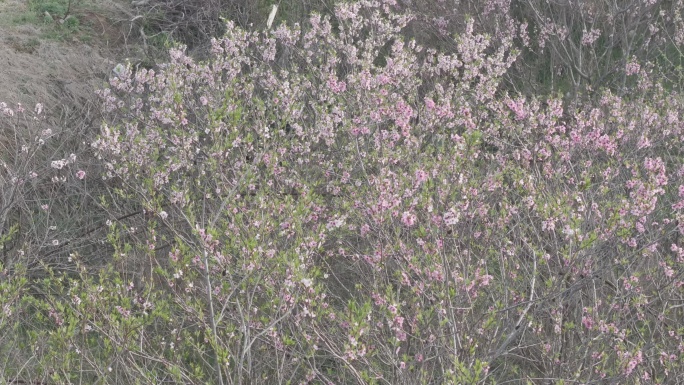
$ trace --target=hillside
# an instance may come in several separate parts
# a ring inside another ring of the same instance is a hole
[[[125,18],[117,8],[105,2],[98,2],[97,6],[83,2],[76,2],[70,12],[71,18],[78,21],[62,23],[57,14],[52,21],[45,14],[39,15],[41,9],[51,9],[46,2],[15,0],[5,0],[0,3],[0,60],[4,64],[0,74],[0,100],[10,103],[22,102],[31,104],[40,103],[52,107],[83,108],[92,97],[94,90],[102,86],[112,68],[118,61],[130,54],[131,47],[125,47]]]

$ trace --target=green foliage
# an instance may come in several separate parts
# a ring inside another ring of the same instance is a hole
[[[83,40],[89,40],[90,36],[80,23],[79,14],[82,10],[93,6],[84,4],[82,0],[31,0],[29,3],[29,8],[44,25],[43,33],[43,37],[50,39],[61,40],[70,40],[74,38],[79,38]],[[23,22],[31,22],[28,18]]]
[[[69,10],[70,0],[31,0],[29,3],[30,8],[38,14],[42,16],[48,13],[51,18],[64,18]]]
[[[80,22],[78,18],[71,16],[72,17],[67,17],[64,21],[63,25],[66,29],[71,31],[74,32],[78,30],[80,26]]]

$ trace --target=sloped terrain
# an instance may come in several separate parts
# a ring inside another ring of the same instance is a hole
[[[58,19],[50,21],[45,13],[39,14],[40,9],[30,5],[28,1],[6,0],[0,3],[0,62],[2,66],[0,73],[0,100],[11,105],[18,102],[25,104],[43,103],[48,108],[66,107],[71,108],[85,107],[87,101],[92,100],[94,90],[101,87],[108,73],[115,66],[118,57],[128,56],[124,46],[127,37],[125,27],[127,17],[111,2],[79,3],[79,7],[72,10],[69,17],[76,20],[70,26]]]

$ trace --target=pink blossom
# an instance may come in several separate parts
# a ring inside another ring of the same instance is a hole
[[[425,100],[425,105],[427,110],[433,110],[435,107],[435,102],[431,99],[426,97]]]
[[[598,29],[593,29],[593,27],[590,31],[584,30],[583,33],[581,44],[587,46],[591,45],[600,37],[601,31]]]
[[[626,65],[625,70],[627,75],[633,75],[638,73],[640,69],[640,65],[634,61],[631,61]]]
[[[404,212],[401,219],[403,224],[408,227],[411,227],[415,225],[416,221],[416,216],[412,213],[408,212]]]
[[[54,161],[51,162],[51,167],[57,169],[61,169],[66,165],[69,163],[64,159],[60,160]]]
[[[129,318],[131,313],[130,310],[126,309],[121,306],[116,306],[116,310],[118,311],[120,315],[122,315],[124,319],[128,319]]]
[[[418,184],[425,182],[428,178],[428,174],[424,170],[420,169],[422,170],[416,170],[415,175],[416,180]]]
[[[328,81],[328,86],[333,93],[341,93],[345,91],[346,89],[346,82],[342,81],[340,81],[335,77],[331,75]]]

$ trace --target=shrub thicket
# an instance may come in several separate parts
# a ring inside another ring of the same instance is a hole
[[[684,159],[681,153],[683,99],[645,62],[630,59],[622,68],[629,90],[596,89],[596,97],[568,99],[514,92],[507,76],[519,63],[528,36],[519,25],[506,35],[487,34],[475,18],[466,18],[449,51],[424,46],[402,35],[416,17],[390,0],[339,4],[334,17],[314,15],[305,23],[250,33],[228,21],[224,37],[212,41],[211,59],[196,62],[180,48],[170,50],[171,61],[155,70],[120,67],[107,89],[100,91],[105,118],[100,137],[93,144],[113,192],[100,203],[110,211],[108,243],[114,250],[109,266],[94,275],[80,253],[70,256],[71,277],[49,268],[45,279],[31,281],[17,273],[3,281],[4,327],[13,329],[3,346],[16,346],[27,363],[59,382],[82,380],[103,383],[383,383],[387,384],[539,382],[676,382],[682,377],[682,280],[684,217]],[[22,378],[26,373],[13,362],[6,372]],[[516,24],[509,11],[500,9],[502,20]],[[133,224],[127,210],[145,213]]]

